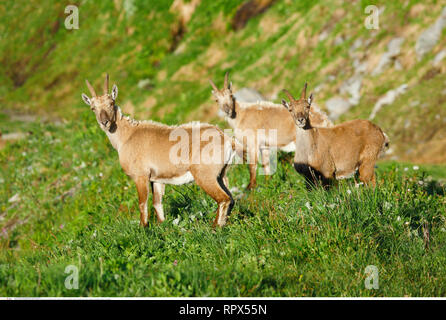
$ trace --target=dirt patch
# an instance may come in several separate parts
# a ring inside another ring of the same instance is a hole
[[[215,121],[218,117],[218,107],[216,103],[211,101],[209,98],[209,102],[206,102],[202,104],[199,108],[190,113],[187,117],[186,121],[196,121],[198,118],[200,122],[206,122],[210,123]]]
[[[223,49],[217,45],[213,45],[204,53],[204,57],[199,59],[200,60],[205,62],[205,66],[208,68],[212,68],[213,67],[217,64],[225,59],[227,55],[227,52]]]
[[[425,11],[426,6],[424,4],[420,3],[419,3],[412,6],[409,12],[409,17],[414,18],[415,18],[420,15],[423,11]]]
[[[431,68],[422,76],[421,80],[425,81],[433,78],[437,75],[441,73],[441,70],[438,68]]]
[[[270,36],[278,32],[281,26],[282,26],[282,22],[281,18],[273,15],[265,15],[260,21],[259,25],[262,31],[259,40],[264,40],[268,38]]]
[[[331,31],[336,24],[346,15],[346,12],[342,7],[335,9],[331,17],[322,28],[321,31],[324,32],[331,32]],[[319,6],[314,10],[318,10],[320,15],[326,15],[325,10],[326,12],[326,8],[323,6]]]
[[[158,81],[162,82],[163,81],[167,78],[167,71],[165,70],[161,70],[161,71],[157,73],[157,77]]]
[[[202,0],[193,0],[189,1],[179,0],[175,0],[171,6],[169,10],[169,11],[178,15],[180,21],[185,25],[189,22],[196,8],[201,1]]]
[[[200,2],[200,0],[193,0],[189,1],[179,0],[175,0],[170,8],[170,12],[177,14],[178,18],[177,22],[172,25],[171,32],[171,42],[169,47],[169,51],[172,52],[176,50],[180,42],[183,38],[187,30],[187,25],[191,18],[196,8]]]
[[[209,74],[208,70],[213,68],[219,63],[226,59],[227,55],[227,52],[217,44],[215,44],[210,47],[202,54],[195,61],[183,66],[172,76],[171,80],[178,81],[198,81],[203,82],[207,81],[208,74]]]
[[[251,18],[263,13],[273,4],[274,0],[250,0],[250,1],[243,3],[238,9],[233,19],[231,24],[233,29],[237,31],[243,28]]]
[[[404,69],[409,69],[413,67],[415,65],[416,61],[416,55],[415,50],[412,45],[412,47],[408,48],[407,50],[403,49],[401,54],[398,58],[399,63],[400,62]]]
[[[212,26],[213,29],[218,31],[223,32],[226,30],[226,22],[224,17],[223,12],[220,12],[216,19],[213,21]]]
[[[318,74],[327,76],[330,75],[336,76],[339,72],[344,66],[344,59],[343,59],[340,57],[335,60],[329,63],[318,72],[320,73]]]
[[[143,106],[144,110],[149,110],[153,108],[156,104],[157,103],[157,99],[155,97],[151,96],[150,96],[142,103],[142,108]]]
[[[176,106],[176,104],[168,104],[166,105],[165,105],[156,112],[155,115],[162,119],[166,115],[172,113]],[[145,111],[143,114],[145,117],[146,115],[151,117],[152,115],[149,111]]]
[[[176,81],[194,81],[202,79],[205,76],[206,72],[204,68],[196,65],[194,62],[188,64],[181,67],[171,78],[171,80]]]
[[[127,114],[131,116],[129,117],[134,117],[135,115],[135,107],[130,101],[126,101],[128,102],[125,102],[122,108],[122,112],[123,110],[124,114]]]
[[[419,146],[413,154],[409,157],[407,157],[407,161],[414,161],[418,163],[441,164],[446,164],[446,138],[441,139],[437,139],[429,141]]]

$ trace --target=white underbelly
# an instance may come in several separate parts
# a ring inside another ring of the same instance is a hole
[[[281,151],[288,152],[295,152],[296,147],[295,146],[295,142],[293,141],[291,142],[285,146],[280,148]]]
[[[166,184],[180,185],[192,182],[193,180],[194,182],[194,178],[190,172],[189,171],[184,174],[180,176],[164,179],[154,178],[152,181],[154,182]]]

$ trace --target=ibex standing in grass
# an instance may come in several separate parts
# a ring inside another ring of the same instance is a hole
[[[287,152],[291,152],[295,150],[295,129],[293,119],[289,114],[281,105],[263,101],[255,103],[242,103],[235,100],[232,91],[232,86],[228,79],[228,73],[226,73],[224,80],[224,86],[222,90],[219,90],[214,83],[210,80],[213,89],[212,93],[230,126],[234,129],[237,140],[242,143],[249,156],[250,181],[248,186],[248,190],[254,188],[256,184],[256,173],[258,157],[260,151],[265,174],[270,175],[270,148],[277,148]],[[314,126],[320,126],[324,127],[333,125],[325,114],[317,107],[313,106],[310,111],[310,117]],[[260,130],[264,130],[261,135],[258,134]]]
[[[352,177],[359,168],[359,177],[362,183],[375,185],[374,167],[377,160],[388,146],[389,141],[386,135],[379,127],[367,120],[354,120],[343,123],[330,128],[315,128],[309,115],[313,96],[306,99],[306,91],[307,85],[306,83],[298,101],[288,91],[284,90],[290,101],[289,103],[282,99],[282,103],[291,114],[295,124],[296,144],[296,150],[294,160],[295,170],[305,176],[307,182],[315,182],[321,179],[325,186],[329,183],[329,179],[342,179]]]
[[[217,215],[213,225],[223,226],[234,204],[232,196],[228,189],[225,173],[229,163],[235,153],[236,141],[226,135],[217,127],[207,124],[192,123],[179,126],[169,126],[150,121],[137,121],[123,115],[120,109],[115,103],[118,93],[117,85],[113,86],[111,94],[108,93],[108,74],[105,80],[103,95],[97,96],[92,86],[86,81],[92,97],[82,94],[83,101],[91,107],[101,128],[106,134],[119,155],[119,160],[124,172],[134,180],[139,196],[140,222],[141,226],[147,226],[149,217],[147,203],[150,183],[153,196],[153,203],[159,223],[165,220],[162,203],[162,199],[166,184],[184,184],[195,180],[198,185],[218,203]],[[180,136],[181,145],[176,142]],[[178,150],[181,154],[181,159],[178,159]],[[203,159],[205,155],[212,158]]]

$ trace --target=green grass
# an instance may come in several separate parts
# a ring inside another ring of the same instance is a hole
[[[375,189],[356,187],[353,181],[340,183],[327,192],[319,189],[308,192],[285,154],[280,154],[277,172],[268,179],[259,175],[259,185],[255,191],[240,194],[226,228],[213,230],[210,223],[215,216],[216,203],[194,184],[167,187],[164,203],[167,220],[162,224],[157,223],[152,213],[149,228],[143,229],[138,224],[137,195],[133,184],[120,169],[117,155],[89,112],[85,112],[79,121],[56,126],[32,122],[29,127],[33,133],[27,140],[9,146],[0,152],[1,179],[0,196],[1,209],[0,296],[417,296],[444,296],[446,292],[446,238],[445,189],[435,181],[446,176],[446,168],[438,166],[414,170],[412,165],[389,162],[379,164],[378,173],[379,186]],[[246,166],[232,166],[229,173],[230,185],[243,190],[250,178]],[[379,271],[379,290],[369,290],[364,287],[365,269],[369,265],[376,265]],[[79,267],[79,289],[65,289],[66,268],[71,265]],[[425,248],[422,225],[428,225],[431,243]],[[18,194],[20,202],[9,203],[8,199]]]

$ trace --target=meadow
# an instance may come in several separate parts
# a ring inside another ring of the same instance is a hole
[[[130,179],[121,170],[115,152],[89,112],[85,112],[81,122],[57,125],[34,123],[30,125],[32,133],[27,140],[7,147],[0,152],[2,211],[8,213],[8,223],[2,227],[0,262],[0,295],[5,296],[442,296],[446,294],[446,222],[444,188],[437,181],[446,177],[446,170],[439,166],[422,167],[392,162],[379,162],[377,173],[378,188],[374,189],[356,185],[354,181],[341,182],[328,191],[318,188],[308,192],[303,180],[293,169],[290,156],[279,152],[277,172],[269,178],[259,175],[259,185],[253,192],[244,191],[250,177],[246,165],[234,165],[229,172],[230,185],[237,200],[226,227],[213,230],[211,224],[216,208],[215,202],[195,185],[167,186],[164,204],[167,218],[163,224],[157,223],[153,213],[148,228],[140,228],[136,189]],[[379,289],[367,289],[364,283],[367,265],[375,265],[379,271]],[[67,266],[75,266],[79,273],[78,289],[67,289],[64,282],[71,273]]]

